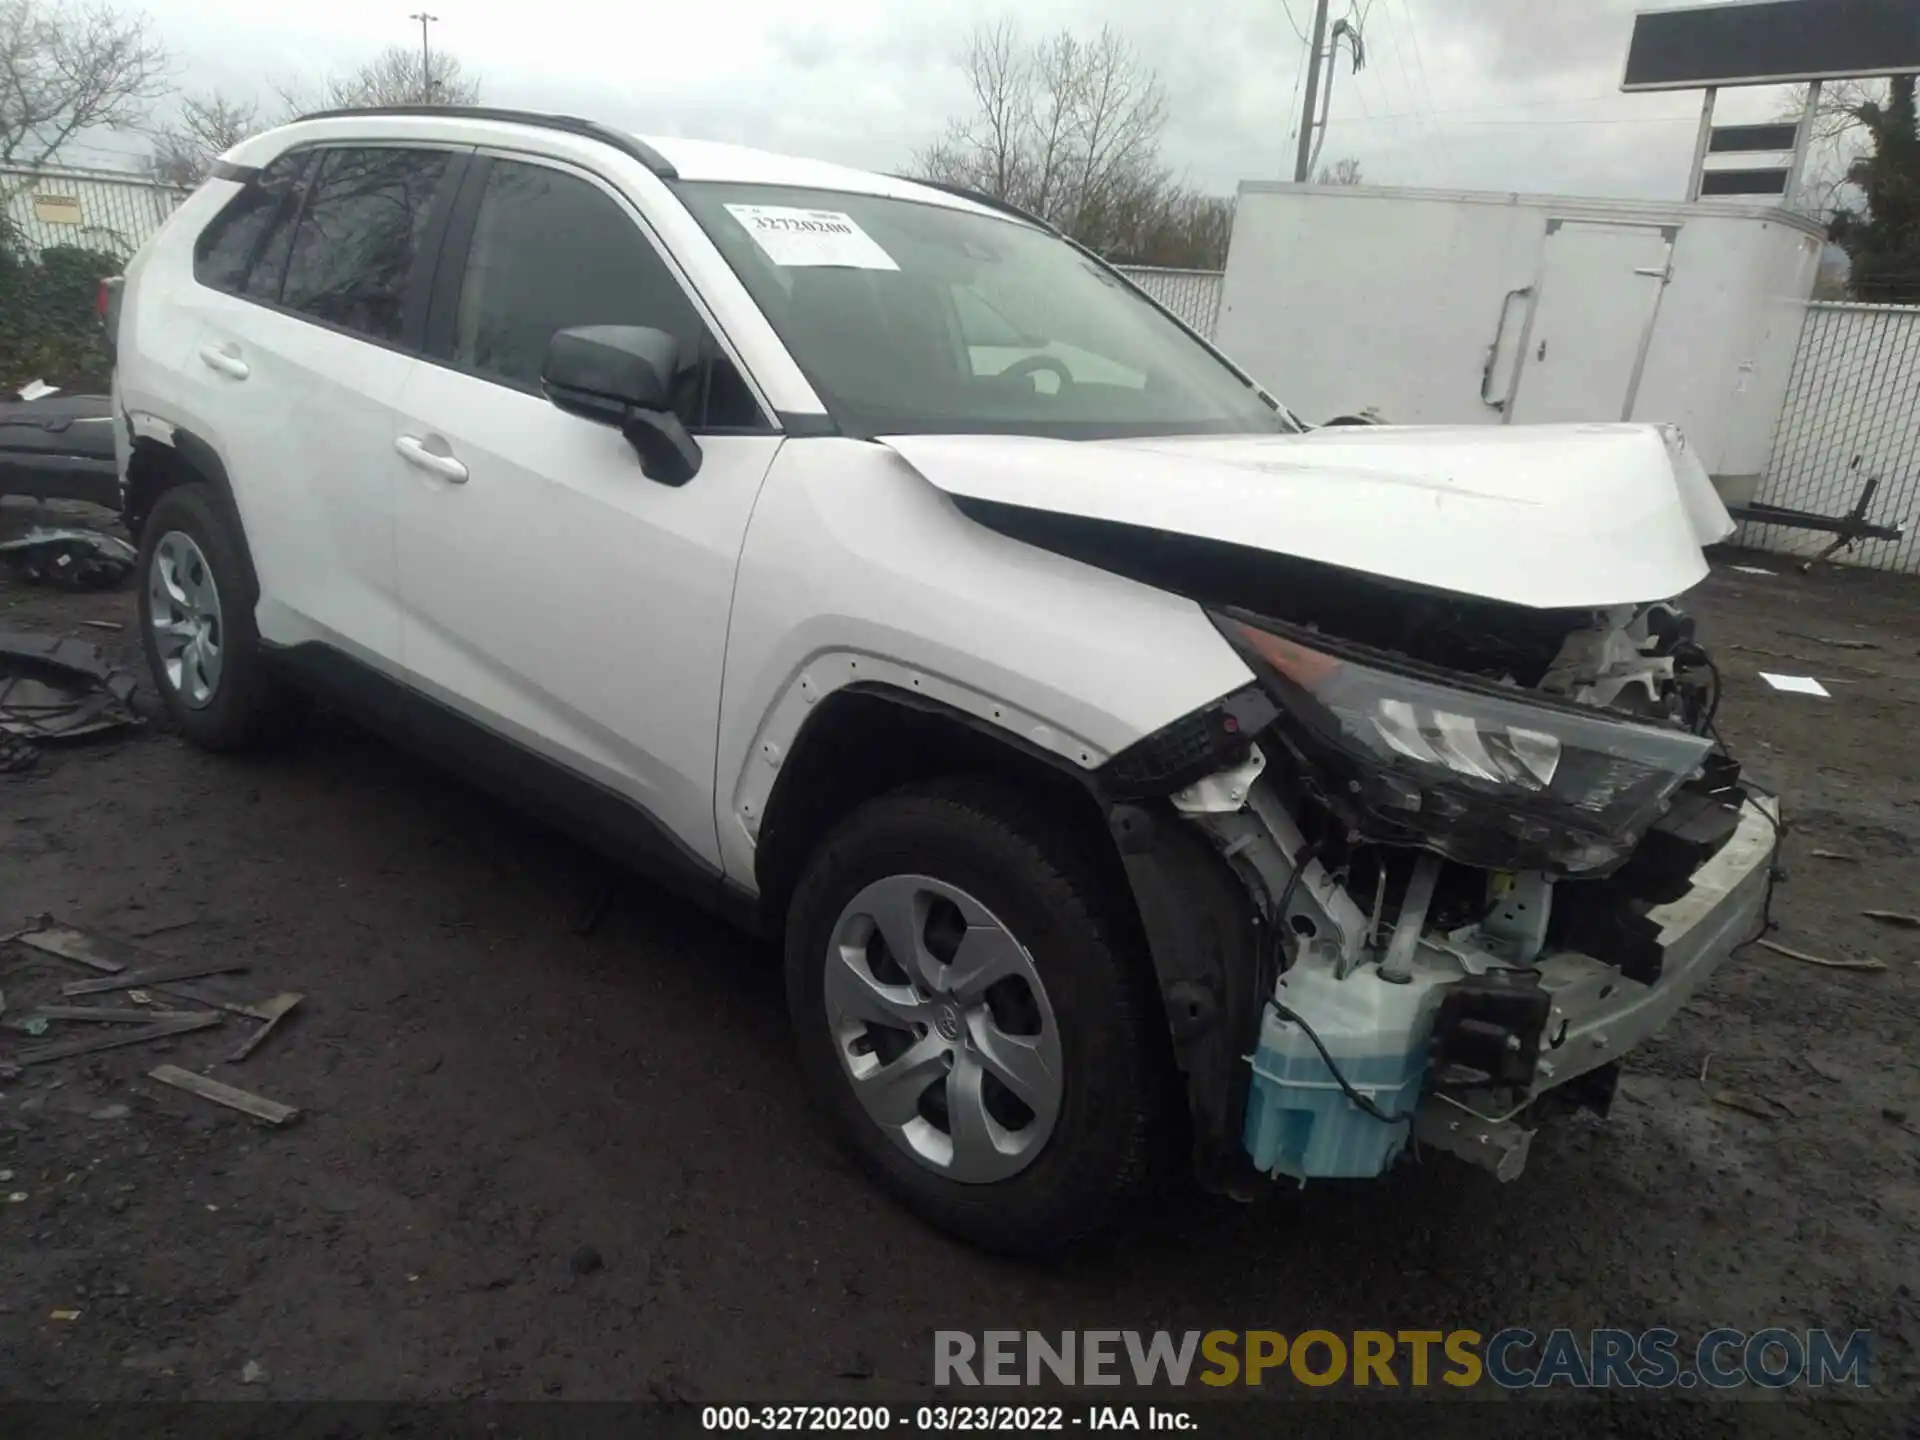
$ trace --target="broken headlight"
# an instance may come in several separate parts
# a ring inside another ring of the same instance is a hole
[[[1321,636],[1290,637],[1274,622],[1222,612],[1214,622],[1261,677],[1293,723],[1280,729],[1323,798],[1351,829],[1372,840],[1426,847],[1464,864],[1499,870],[1545,869],[1565,873],[1604,873],[1625,860],[1680,786],[1701,767],[1712,742],[1679,729],[1627,722],[1518,691],[1431,671],[1353,647],[1331,648]]]

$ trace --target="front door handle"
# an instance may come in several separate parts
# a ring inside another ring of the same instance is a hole
[[[198,353],[200,358],[207,366],[236,380],[245,380],[250,373],[249,367],[236,352],[210,342],[200,346]]]
[[[421,438],[404,435],[394,441],[394,449],[408,463],[454,483],[465,483],[469,476],[468,468],[453,456],[430,450]]]

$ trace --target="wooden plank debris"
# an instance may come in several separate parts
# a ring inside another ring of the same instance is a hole
[[[105,974],[119,974],[131,963],[137,963],[144,957],[137,947],[106,937],[93,936],[79,930],[62,926],[48,926],[16,936],[20,943],[47,954],[72,961]]]
[[[70,998],[140,987],[172,981],[189,980],[215,975],[246,972],[250,967],[244,962],[202,962],[185,963],[161,969],[118,975],[104,979],[73,982],[62,986],[62,994]]]
[[[1866,909],[1861,912],[1865,917],[1884,923],[1907,929],[1920,929],[1920,915],[1877,909]]]
[[[157,1023],[134,1030],[117,1030],[84,1039],[57,1043],[26,1050],[13,1057],[10,1064],[26,1066],[83,1055],[119,1047],[146,1043],[195,1031],[222,1023],[223,1016],[213,1013]]]
[[[259,1019],[268,1018],[258,1008],[247,1004],[225,1000],[199,987],[183,982],[174,982],[151,987],[158,993],[171,998],[188,1000],[198,1004],[248,1018]]]
[[[252,1007],[256,1013],[264,1017],[265,1023],[244,1040],[228,1058],[230,1063],[243,1062],[271,1034],[281,1021],[303,998],[302,994],[289,992],[277,995]]]
[[[102,1023],[149,1023],[197,1017],[200,1012],[145,1009],[129,1009],[99,1006],[72,1006],[42,1005],[34,1008],[32,1013],[50,1020]]]
[[[272,1125],[282,1125],[298,1116],[298,1109],[237,1088],[170,1064],[163,1064],[148,1072],[151,1078],[252,1116]]]

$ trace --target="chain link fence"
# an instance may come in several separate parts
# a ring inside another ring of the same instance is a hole
[[[109,363],[96,310],[99,281],[115,273],[164,222],[186,192],[125,172],[43,168],[0,167],[0,395],[37,380],[68,390],[102,391],[108,383]]]
[[[17,167],[0,167],[0,196],[10,220],[32,254],[53,247],[76,247],[130,257],[166,220],[188,192],[180,188],[126,172],[66,168],[46,170]]]
[[[1118,270],[1203,337],[1211,339],[1216,325],[1223,281],[1223,272],[1134,266],[1116,266]]]
[[[1765,474],[1754,498],[1768,504],[1838,517],[1852,510],[1869,480],[1879,480],[1866,518],[1882,524],[1920,521],[1920,307],[1817,303],[1809,304]],[[1878,569],[1920,574],[1920,537],[1909,522],[1908,536],[1899,542],[1864,540],[1834,560]],[[1741,527],[1741,543],[1787,554],[1814,554],[1833,539],[1824,533],[1751,523]]]

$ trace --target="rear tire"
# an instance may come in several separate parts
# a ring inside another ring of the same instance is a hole
[[[211,751],[243,750],[283,731],[294,710],[292,699],[263,650],[252,613],[256,597],[249,583],[238,526],[211,485],[195,482],[168,489],[152,507],[142,530],[138,569],[138,610],[143,646],[154,688],[171,719],[192,744]]]
[[[853,1154],[883,1187],[936,1227],[985,1248],[1018,1253],[1045,1253],[1114,1228],[1161,1179],[1171,1121],[1164,1027],[1126,916],[1088,856],[1087,838],[1012,787],[993,780],[957,778],[909,787],[869,802],[835,828],[812,855],[792,898],[786,934],[786,979],[802,1062],[815,1092]],[[909,936],[918,953],[902,965],[888,936]],[[998,974],[982,993],[976,981]]]

